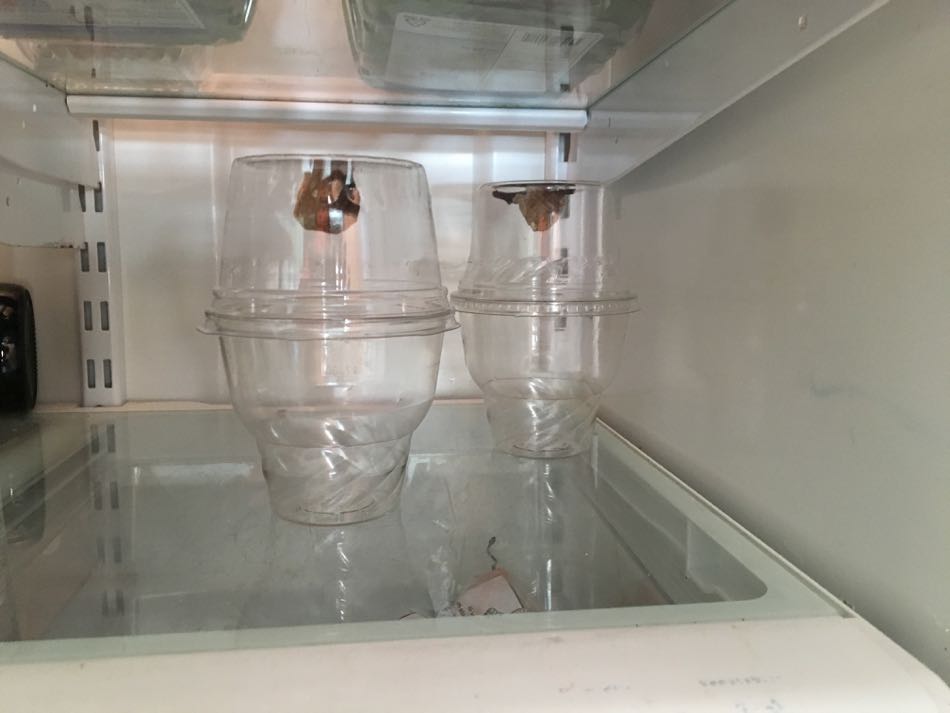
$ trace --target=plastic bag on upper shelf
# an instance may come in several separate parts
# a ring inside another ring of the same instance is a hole
[[[201,81],[207,76],[213,45],[236,42],[243,38],[254,16],[255,0],[88,0],[82,4],[66,0],[0,0],[0,38],[10,38],[31,69],[49,82],[74,92],[97,92],[107,88],[110,93],[140,93],[144,81],[151,93],[178,92]]]
[[[197,45],[173,45],[169,46],[91,42],[87,41],[23,39],[16,41],[17,47],[36,72],[55,84],[68,87],[73,91],[93,90],[106,83],[114,90],[131,87],[145,81],[152,91],[173,91],[180,87],[181,82],[192,83],[200,81],[207,71],[211,51],[209,47]]]
[[[653,0],[630,0],[618,3],[607,0],[524,0],[515,4],[487,0],[343,0],[349,40],[360,76],[369,84],[399,90],[425,90],[450,93],[471,92],[530,95],[566,93],[598,69],[640,31]]]
[[[0,36],[13,38],[66,39],[100,42],[136,43],[146,45],[212,44],[239,40],[243,37],[252,19],[255,4],[254,0],[87,0],[81,4],[68,0],[8,0],[0,3]]]

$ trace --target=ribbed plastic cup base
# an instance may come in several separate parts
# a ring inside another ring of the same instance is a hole
[[[511,385],[509,380],[500,391],[493,388],[498,382],[488,385],[485,390],[485,403],[496,449],[517,456],[536,458],[556,458],[573,456],[588,451],[591,445],[593,426],[600,398],[600,394],[582,393],[578,382],[563,381],[558,384],[548,381],[548,396],[553,391],[562,391],[559,398],[525,398],[521,396],[510,396],[503,393]]]
[[[363,445],[306,448],[259,443],[264,473],[273,510],[281,518],[302,524],[336,526],[356,523],[380,517],[389,511],[398,500],[404,478],[410,443],[410,435],[393,441]]]

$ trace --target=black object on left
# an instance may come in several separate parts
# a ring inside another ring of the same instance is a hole
[[[37,393],[37,363],[35,325],[32,301],[28,290],[18,285],[0,283],[0,412],[23,412],[31,410],[35,405]]]

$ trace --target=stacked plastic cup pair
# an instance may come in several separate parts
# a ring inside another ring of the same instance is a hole
[[[544,458],[570,456],[586,451],[591,444],[592,427],[602,394],[619,369],[629,313],[637,310],[637,297],[623,288],[622,275],[618,274],[618,245],[608,245],[603,232],[604,186],[587,182],[523,182],[487,184],[478,189],[471,247],[467,270],[452,300],[462,327],[466,363],[472,376],[484,394],[489,420],[497,449],[515,455]]]
[[[218,284],[202,331],[219,337],[234,409],[257,440],[273,509],[283,518],[304,523],[338,525],[370,519],[386,512],[397,500],[404,477],[411,435],[427,413],[434,396],[444,331],[457,327],[441,279],[426,176],[422,166],[406,161],[355,156],[247,156],[232,165]]]

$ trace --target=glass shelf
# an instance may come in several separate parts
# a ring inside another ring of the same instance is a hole
[[[79,5],[63,0],[0,2],[0,55],[68,93],[453,106],[489,106],[584,109],[731,0],[585,0],[531,0],[509,4],[486,0],[94,0]]]
[[[309,527],[285,522],[271,514],[253,440],[230,411],[36,413],[26,419],[0,420],[4,536],[0,574],[0,662],[328,642],[803,616],[844,615],[834,604],[610,429],[599,424],[590,456],[556,460],[520,459],[492,452],[483,407],[476,403],[436,404],[415,436],[400,507],[376,521],[339,528]],[[475,582],[501,573],[525,611],[497,616],[453,616],[453,602]]]

